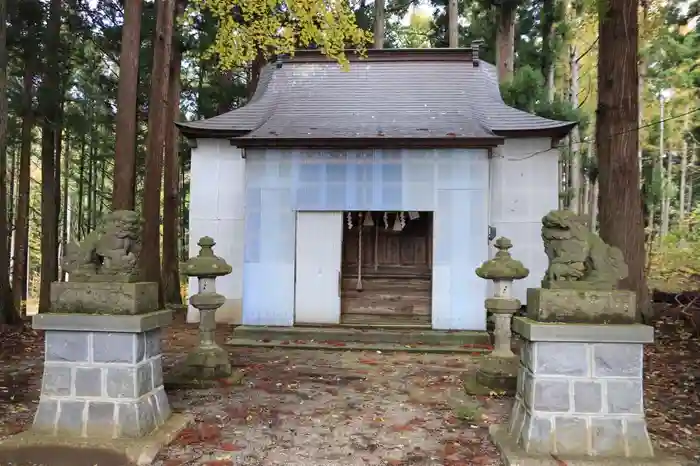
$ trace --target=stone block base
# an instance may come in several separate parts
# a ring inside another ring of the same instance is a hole
[[[76,463],[80,461],[81,457],[89,450],[107,451],[117,455],[123,455],[129,460],[130,464],[141,466],[151,465],[161,449],[176,439],[180,432],[193,422],[192,416],[175,413],[160,428],[143,437],[137,438],[122,438],[114,439],[58,436],[44,434],[33,430],[29,430],[0,441],[0,450],[37,449],[44,447],[56,447],[76,450]]]
[[[653,457],[653,451],[645,422],[643,404],[643,344],[639,342],[600,343],[596,341],[604,331],[592,328],[589,336],[579,335],[579,341],[534,341],[526,339],[522,345],[516,399],[510,419],[509,433],[527,453],[605,457]],[[556,327],[574,326],[578,324],[549,324],[553,338],[557,337]],[[524,337],[533,333],[524,331]]]
[[[228,352],[219,346],[211,346],[203,348],[201,347],[193,350],[187,356],[181,369],[191,378],[201,380],[226,378],[232,375],[232,369],[229,358]]]
[[[636,322],[636,293],[627,290],[595,291],[568,289],[553,289],[531,288],[527,290],[527,315],[530,319],[543,322],[576,323],[597,323],[632,324]]]
[[[170,417],[171,411],[163,386],[162,358],[160,341],[162,331],[158,328],[145,329],[141,331],[125,331],[108,325],[115,322],[114,316],[103,316],[104,323],[102,330],[51,330],[45,325],[38,326],[45,329],[45,362],[39,406],[34,421],[33,430],[48,435],[99,438],[141,437],[153,431]],[[77,315],[53,315],[53,320],[76,319]],[[124,319],[143,319],[149,316],[120,316],[122,324]],[[126,326],[132,328],[137,325],[132,323]],[[102,316],[90,316],[93,320]]]
[[[682,466],[684,462],[663,456],[652,458],[622,458],[618,457],[610,458],[559,455],[555,457],[551,454],[536,454],[526,452],[508,432],[508,426],[502,425],[490,425],[489,431],[490,438],[499,451],[504,466],[560,466],[564,463],[568,466]]]
[[[122,283],[114,282],[53,282],[51,286],[51,291],[50,295],[52,312],[61,313],[108,314],[127,315],[135,315],[153,311],[158,309],[158,283],[148,282]]]

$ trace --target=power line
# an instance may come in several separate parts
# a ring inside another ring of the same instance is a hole
[[[637,132],[642,129],[660,124],[660,123],[674,120],[700,111],[700,107],[697,107],[691,110],[665,118],[662,120],[656,120],[650,123],[610,135],[607,137],[611,139],[614,137],[622,135],[631,132]],[[568,148],[568,145],[561,144],[551,148],[537,151],[522,157],[507,157],[508,160],[520,161],[528,159],[542,153],[548,152],[553,149],[557,149]],[[590,138],[585,141],[580,141],[575,144],[580,146],[593,144],[597,140],[594,138]]]

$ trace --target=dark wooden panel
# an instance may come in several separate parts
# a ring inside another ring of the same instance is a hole
[[[401,325],[410,326],[423,326],[427,328],[431,327],[431,321],[430,316],[377,316],[373,314],[343,314],[341,317],[341,324],[352,325],[371,326],[375,327]]]
[[[348,324],[389,325],[429,325],[431,321],[431,251],[432,215],[422,212],[420,220],[407,221],[405,230],[397,232],[385,228],[380,214],[375,214],[373,227],[362,227],[361,288],[358,292],[358,258],[360,246],[360,225],[344,230],[341,294],[341,322]]]

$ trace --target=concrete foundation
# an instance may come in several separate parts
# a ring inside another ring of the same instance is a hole
[[[653,452],[645,421],[643,403],[643,344],[654,341],[646,325],[624,325],[624,331],[616,325],[590,325],[587,332],[579,331],[575,339],[563,339],[561,330],[579,324],[541,324],[516,316],[514,330],[525,339],[521,351],[517,393],[508,431],[510,436],[527,453],[621,458],[630,457],[652,458]],[[611,342],[604,335],[610,331],[616,332],[617,341]],[[627,333],[628,338],[621,338],[620,332]]]
[[[46,435],[62,437],[113,438],[138,438],[147,435],[169,419],[171,411],[163,385],[161,343],[161,327],[169,322],[172,311],[159,311],[135,316],[84,316],[76,314],[56,314],[36,315],[33,328],[45,330],[45,362],[39,406],[31,430]]]

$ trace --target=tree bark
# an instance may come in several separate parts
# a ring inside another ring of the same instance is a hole
[[[56,280],[60,281],[62,274],[60,273],[62,266],[60,265],[62,256],[62,244],[60,240],[61,222],[61,212],[66,209],[62,204],[62,193],[61,189],[62,175],[63,139],[64,99],[61,98],[57,114],[55,132],[55,179],[54,186],[55,190],[54,197],[56,207],[54,211],[55,215],[55,222],[57,230],[56,237],[57,275]],[[65,85],[60,86],[60,96],[65,95]]]
[[[664,237],[668,234],[669,228],[669,216],[670,198],[668,194],[668,189],[670,185],[672,177],[671,168],[671,162],[672,156],[668,154],[668,161],[666,169],[664,169],[664,156],[666,156],[665,141],[665,113],[664,115],[665,100],[662,94],[660,101],[661,110],[660,117],[659,162],[661,178],[661,217],[660,238]]]
[[[7,147],[8,104],[7,91],[7,71],[8,63],[7,40],[7,5],[6,0],[0,0],[0,214],[0,261],[0,323],[9,324],[16,324],[21,320],[13,301],[9,278],[9,253],[6,239],[8,234],[6,213],[7,209],[6,189]]]
[[[113,210],[133,210],[135,205],[136,152],[137,134],[137,92],[139,80],[139,67],[141,20],[142,0],[126,0],[124,16],[124,25],[122,31],[122,45],[120,57],[120,71],[117,102],[116,133],[115,147],[116,151],[113,180],[113,193],[112,206]]]
[[[374,49],[383,49],[385,38],[385,25],[386,21],[385,12],[386,0],[375,0],[375,18],[373,34]],[[456,0],[448,0],[450,8],[453,2],[456,4]],[[450,17],[450,25],[452,21]]]
[[[63,208],[61,222],[61,237],[60,242],[61,248],[61,253],[59,257],[65,256],[65,250],[68,242],[70,225],[69,222],[69,211],[70,209],[69,202],[70,160],[70,141],[67,137],[66,144],[66,152],[63,161],[63,171],[65,174],[65,180],[62,187],[62,192],[61,196]],[[60,270],[59,279],[61,281],[66,281],[66,272],[61,264]]]
[[[83,237],[84,215],[83,205],[84,207],[84,197],[85,169],[87,146],[85,133],[82,133],[81,138],[81,150],[79,160],[79,166],[77,200],[77,209],[76,232],[76,238],[79,243]]]
[[[500,6],[498,9],[498,18],[496,38],[496,54],[498,77],[500,83],[508,82],[512,79],[514,68],[515,27],[515,8],[511,6]]]
[[[622,287],[637,292],[637,315],[641,319],[649,314],[649,295],[644,274],[645,263],[643,218],[639,181],[640,175],[637,157],[638,143],[637,131],[638,111],[638,0],[620,0],[607,3],[601,8],[599,22],[598,87],[599,98],[596,123],[596,141],[599,172],[600,207],[600,236],[608,243],[621,249],[629,268],[629,276],[621,282]]]
[[[681,227],[683,227],[686,211],[686,200],[687,178],[687,170],[689,150],[689,146],[687,138],[690,121],[690,108],[686,106],[686,116],[684,121],[683,142],[683,147],[681,163],[680,188],[679,211],[679,218]]]
[[[542,4],[541,19],[541,35],[542,43],[541,66],[541,71],[542,75],[545,80],[547,88],[547,97],[550,102],[554,99],[554,52],[552,44],[553,40],[554,14],[555,0],[543,0]]]
[[[181,83],[180,79],[182,55],[179,44],[174,44],[170,69],[169,93],[167,111],[167,126],[164,156],[164,186],[163,227],[163,262],[162,266],[163,292],[166,304],[182,305],[182,298],[180,292],[180,279],[178,253],[178,229],[179,187],[179,136],[178,131],[174,124],[180,117],[180,101]]]
[[[448,48],[459,48],[459,17],[458,4],[457,0],[448,0],[448,9],[447,13],[448,19]]]
[[[692,212],[693,208],[693,190],[694,182],[689,182],[688,186],[687,207],[686,208],[688,212]],[[697,146],[695,142],[694,142],[690,151],[691,155],[690,156],[690,165],[693,171],[695,170],[697,153]]]
[[[41,210],[41,273],[39,307],[39,313],[50,311],[50,285],[58,279],[57,258],[58,235],[56,193],[56,168],[55,157],[57,124],[59,115],[60,99],[58,92],[60,85],[60,71],[59,52],[62,4],[61,0],[50,0],[50,13],[46,33],[46,71],[42,80],[40,97],[42,138],[41,160],[42,171]]]
[[[570,206],[571,210],[578,214],[582,212],[582,201],[587,203],[587,199],[582,199],[581,180],[582,182],[581,157],[579,143],[580,138],[578,126],[571,131],[569,137],[570,145],[571,169],[570,173],[571,181],[571,191]],[[578,94],[579,92],[579,72],[576,47],[572,45],[569,52],[570,68],[570,102],[573,108],[578,108],[579,104]]]
[[[144,280],[161,283],[160,250],[160,233],[161,217],[160,213],[161,195],[161,180],[163,173],[163,153],[165,140],[169,84],[170,66],[174,13],[174,0],[158,0],[156,4],[157,12],[156,29],[153,42],[154,56],[149,106],[147,148],[145,167],[143,215],[144,219],[143,238],[143,250],[151,253],[140,255],[140,265]],[[164,303],[162,286],[159,286],[160,305]]]
[[[25,66],[23,82],[23,99],[22,106],[23,116],[21,132],[21,143],[16,215],[16,229],[14,239],[14,259],[12,276],[13,280],[12,284],[14,305],[24,316],[26,309],[28,274],[29,222],[30,200],[30,173],[32,142],[32,131],[34,126],[33,103],[33,88],[34,72],[29,51],[25,58]]]

